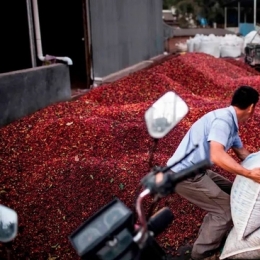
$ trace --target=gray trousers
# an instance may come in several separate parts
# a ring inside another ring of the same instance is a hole
[[[192,253],[192,258],[197,259],[202,259],[211,251],[219,247],[223,238],[231,228],[232,224],[230,205],[230,193],[232,184],[229,180],[218,174],[210,170],[206,170],[205,173],[199,174],[178,184],[175,190],[177,194],[204,210],[208,212],[204,219],[199,232],[198,237],[193,246]]]

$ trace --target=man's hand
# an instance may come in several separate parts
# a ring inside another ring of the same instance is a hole
[[[164,173],[160,172],[157,173],[146,177],[142,183],[145,188],[150,189],[151,194],[153,194],[157,196],[162,197],[167,195],[173,193],[175,187],[174,186],[171,181],[171,178],[169,172]]]
[[[248,176],[244,176],[247,177],[258,183],[260,183],[260,168],[255,168],[251,170],[250,171],[250,172]]]
[[[155,183],[158,185],[163,181],[164,175],[162,172],[158,172],[160,173],[156,174],[155,179]]]

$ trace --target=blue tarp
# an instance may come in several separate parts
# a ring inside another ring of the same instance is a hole
[[[255,29],[255,28],[254,24],[248,23],[240,23],[239,25],[239,29],[240,35],[241,33],[244,37],[246,35],[252,31],[256,30]]]

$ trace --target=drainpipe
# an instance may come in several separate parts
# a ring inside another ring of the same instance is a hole
[[[33,6],[33,11],[35,27],[35,32],[37,51],[37,55],[40,61],[46,61],[46,57],[44,56],[43,55],[41,37],[40,24],[39,17],[38,4],[38,0],[32,0]],[[68,57],[56,57],[55,55],[55,59],[58,60],[60,60],[65,62],[69,65],[71,65],[73,64],[72,60]]]
[[[92,58],[90,42],[90,34],[89,29],[90,31],[89,24],[90,23],[88,13],[89,15],[88,9],[89,11],[87,0],[82,0],[82,5],[83,13],[82,11],[83,16],[83,20],[84,38],[82,39],[84,42],[85,55],[86,65],[86,78],[87,88],[89,88],[90,90],[92,83],[92,77],[91,79],[92,71]]]
[[[28,23],[29,35],[30,46],[31,58],[32,67],[36,67],[37,66],[35,49],[35,45],[34,28],[33,22],[32,11],[31,0],[26,0],[27,12]]]

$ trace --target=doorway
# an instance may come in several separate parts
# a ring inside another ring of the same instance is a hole
[[[31,68],[32,64],[31,65],[30,46],[29,39],[28,20],[27,15],[26,0],[20,0],[15,2],[11,1],[0,1],[0,26],[1,30],[0,67],[0,73],[4,73],[14,71]]]
[[[86,60],[86,52],[85,50],[86,46],[84,34],[85,26],[84,28],[83,10],[84,6],[82,1],[78,0],[69,0],[71,1],[57,0],[53,1],[49,0],[38,0],[40,24],[43,50],[43,55],[64,56],[70,57],[74,63],[70,68],[71,81],[72,89],[85,89],[89,88],[88,84],[90,76],[87,69]]]

